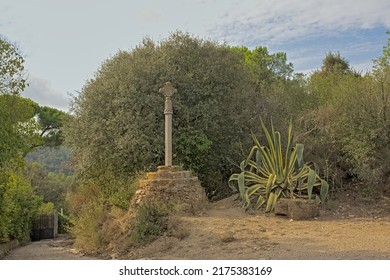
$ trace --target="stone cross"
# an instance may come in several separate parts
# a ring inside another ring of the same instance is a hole
[[[165,118],[165,166],[167,166],[171,167],[172,165],[172,116],[173,112],[172,105],[172,97],[177,91],[177,89],[173,88],[173,87],[170,82],[167,82],[164,87],[163,87],[159,89],[159,93],[162,93],[165,97],[165,106],[164,110]]]

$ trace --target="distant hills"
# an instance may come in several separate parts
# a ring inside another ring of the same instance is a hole
[[[49,147],[41,147],[26,155],[26,160],[30,161],[34,161],[40,163],[48,172],[62,173],[66,175],[72,175],[73,171],[70,166],[70,162],[71,154],[70,149],[64,146],[63,146],[53,148]]]

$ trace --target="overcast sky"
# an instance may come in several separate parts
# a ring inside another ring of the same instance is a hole
[[[140,43],[143,37],[148,36],[156,40],[164,39],[177,30],[188,32],[203,38],[210,39],[231,45],[244,45],[250,48],[257,46],[267,46],[271,53],[281,51],[287,53],[288,60],[294,64],[295,71],[307,73],[320,67],[326,53],[339,51],[356,70],[370,71],[372,64],[372,59],[380,56],[388,37],[385,32],[390,29],[390,0],[272,0],[165,0],[158,1],[114,0],[108,1],[94,0],[0,0],[0,34],[18,46],[25,58],[28,72],[30,85],[23,95],[31,98],[42,105],[47,105],[68,111],[69,94],[76,95],[82,88],[86,81],[92,77],[103,61],[115,54],[119,50],[130,50]]]

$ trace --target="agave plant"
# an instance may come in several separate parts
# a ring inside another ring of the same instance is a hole
[[[327,196],[328,192],[328,183],[319,177],[317,170],[317,166],[312,162],[308,163],[303,163],[303,152],[304,148],[303,144],[293,144],[293,128],[291,120],[289,126],[286,147],[282,149],[282,141],[280,132],[275,131],[271,122],[271,131],[269,131],[261,119],[261,126],[267,140],[268,146],[262,146],[256,136],[252,133],[254,144],[246,160],[242,161],[240,165],[241,172],[231,175],[229,181],[229,185],[232,189],[237,190],[237,185],[242,202],[242,208],[252,207],[256,210],[265,205],[265,212],[273,211],[276,201],[281,197],[316,199],[319,202],[323,202]],[[319,194],[313,191],[315,188],[319,188]]]

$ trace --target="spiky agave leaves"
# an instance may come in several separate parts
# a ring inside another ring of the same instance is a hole
[[[269,212],[273,210],[276,202],[280,196],[289,197],[302,197],[310,199],[314,197],[319,201],[324,201],[328,193],[328,184],[318,176],[315,163],[304,163],[303,158],[303,152],[304,148],[303,144],[293,144],[293,128],[291,120],[288,129],[288,135],[285,149],[282,148],[282,141],[280,132],[274,130],[272,122],[270,132],[261,119],[261,126],[265,136],[268,145],[261,145],[256,136],[252,133],[254,144],[247,158],[240,165],[241,172],[231,175],[229,182],[229,186],[235,190],[238,185],[238,189],[242,202],[242,208],[252,207],[256,210],[265,205],[265,211]],[[313,190],[318,187],[320,188],[320,196],[313,196]]]

